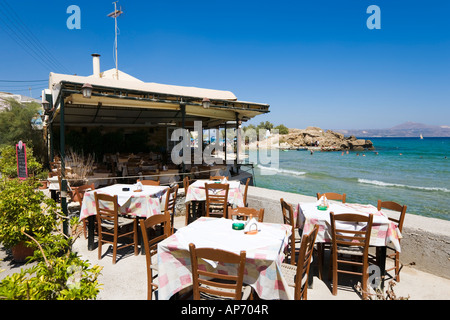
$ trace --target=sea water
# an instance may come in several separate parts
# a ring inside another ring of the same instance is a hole
[[[344,152],[338,151],[326,152],[316,151],[312,154],[307,150],[301,150],[279,151],[279,167],[274,167],[270,164],[255,163],[254,175],[255,185],[260,187],[296,193],[315,197],[317,192],[329,192],[346,193],[348,202],[376,205],[379,198],[384,201],[394,201],[408,206],[407,212],[424,216],[450,220],[450,138],[428,138],[423,139],[415,138],[366,138],[373,142],[375,150],[355,151]],[[251,150],[252,159],[257,151]]]

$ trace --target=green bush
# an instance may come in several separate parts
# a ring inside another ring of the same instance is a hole
[[[15,145],[4,145],[0,147],[0,173],[4,176],[11,178],[17,178],[17,167],[16,152]],[[42,165],[37,161],[33,154],[33,150],[31,147],[27,146],[26,150],[27,154],[27,166],[29,175],[35,175],[39,173],[42,169]]]
[[[0,112],[0,145],[14,145],[21,140],[28,145],[26,147],[31,147],[35,150],[35,155],[40,161],[44,162],[45,160],[47,151],[45,146],[44,139],[43,130],[34,130],[32,124],[32,119],[37,116],[39,111],[42,107],[37,103],[34,102],[21,104],[13,99],[8,99],[6,109]]]
[[[65,235],[60,232],[63,218],[59,213],[55,202],[36,189],[37,181],[29,179],[21,181],[17,179],[4,179],[0,184],[0,242],[7,247],[11,247],[20,242],[24,241],[35,248],[33,257],[29,258],[28,262],[37,262],[32,267],[6,277],[0,283],[0,300],[62,300],[75,299],[80,300],[95,299],[100,289],[98,277],[102,268],[96,265],[91,267],[89,263],[81,259],[76,252],[71,251],[73,244],[81,232],[77,216],[70,221],[73,229],[71,237]]]
[[[279,134],[287,134],[289,133],[289,129],[285,126],[282,124],[281,124],[276,127],[274,128],[277,129]]]
[[[54,234],[43,237],[37,235],[36,241],[39,245],[40,250],[36,250],[34,256],[30,261],[37,261],[36,265],[28,269],[23,269],[18,273],[13,274],[7,277],[0,282],[0,300],[80,300],[95,299],[99,291],[100,287],[97,279],[102,268],[96,265],[91,267],[89,263],[81,259],[75,252],[71,251],[72,238],[66,238],[60,234]]]
[[[38,187],[38,182],[33,179],[20,180],[18,179],[3,179],[0,183],[0,242],[6,247],[12,247],[22,241],[30,240],[24,233],[33,236],[36,234],[48,234],[54,230],[57,217],[57,207],[55,201],[47,197],[41,192],[36,190]]]

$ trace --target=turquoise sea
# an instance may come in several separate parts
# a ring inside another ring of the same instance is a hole
[[[450,138],[431,138],[425,137],[424,139],[414,138],[364,138],[371,140],[376,150],[371,151],[351,151],[342,155],[341,151],[329,152],[316,151],[312,156],[309,151],[279,151],[279,168],[271,168],[270,164],[261,165],[261,152],[267,151],[250,151],[249,156],[255,157],[256,152],[259,157],[254,170],[255,186],[314,196],[318,192],[327,192],[331,191],[347,194],[347,202],[352,202],[376,205],[378,199],[393,201],[409,206],[406,212],[424,216],[450,220]]]

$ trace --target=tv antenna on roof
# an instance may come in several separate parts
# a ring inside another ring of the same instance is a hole
[[[118,68],[118,60],[117,49],[118,45],[117,38],[117,29],[118,31],[117,22],[117,17],[121,15],[123,12],[120,7],[120,10],[117,10],[117,2],[119,1],[115,1],[114,3],[113,1],[114,7],[114,11],[106,16],[111,17],[113,17],[115,21],[115,57],[116,73],[116,77],[117,81],[119,79]]]

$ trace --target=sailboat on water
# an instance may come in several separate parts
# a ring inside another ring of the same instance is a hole
[[[423,139],[423,135],[421,133],[420,135],[420,139]]]

